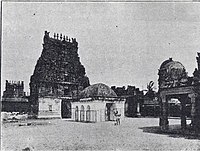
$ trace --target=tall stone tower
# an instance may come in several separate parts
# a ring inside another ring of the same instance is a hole
[[[66,36],[60,35],[54,33],[54,38],[49,36],[49,32],[45,31],[43,42],[43,50],[41,55],[36,64],[34,72],[30,80],[30,99],[31,103],[37,111],[38,101],[38,97],[60,97],[67,96],[72,97],[77,93],[73,93],[74,91],[81,90],[90,85],[88,77],[86,75],[84,66],[81,64],[80,59],[78,55],[78,44],[75,38],[71,38],[71,39]]]

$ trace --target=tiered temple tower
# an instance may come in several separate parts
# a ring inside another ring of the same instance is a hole
[[[3,93],[3,98],[19,98],[25,96],[24,87],[24,82],[22,81],[16,81],[18,82],[14,81],[10,81],[6,80],[6,84],[5,91]]]
[[[54,34],[54,38],[49,36],[49,32],[45,31],[45,34],[43,40],[43,50],[41,55],[36,64],[34,72],[30,80],[30,96],[32,105],[37,105],[38,97],[53,96],[51,97],[62,97],[67,96],[72,97],[77,94],[77,90],[81,90],[90,85],[88,77],[86,75],[84,66],[81,64],[80,59],[78,55],[78,44],[75,38],[69,38],[60,34]]]

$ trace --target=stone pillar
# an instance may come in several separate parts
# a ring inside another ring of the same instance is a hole
[[[191,98],[192,106],[191,114],[192,116],[192,127],[196,132],[200,132],[200,96],[196,94],[191,95],[189,97]]]
[[[195,121],[194,122],[195,117],[195,114],[196,110],[195,105],[195,101],[196,95],[194,94],[189,94],[188,97],[190,98],[191,102],[191,125],[193,128]]]
[[[188,97],[182,97],[180,98],[181,106],[181,128],[184,129],[186,128],[186,113],[185,115],[186,111],[186,100],[184,100]]]
[[[169,128],[168,115],[168,102],[165,95],[161,95],[161,105],[162,115],[160,117],[160,124],[161,130],[167,130]]]

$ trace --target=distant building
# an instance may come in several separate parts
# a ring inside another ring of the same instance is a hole
[[[160,114],[160,107],[159,103],[158,98],[155,93],[155,97],[151,97],[147,94],[145,94],[143,98],[143,101],[141,109],[141,115],[144,117],[158,117]]]
[[[97,122],[108,121],[112,121],[115,119],[114,112],[119,112],[117,113],[121,115],[121,118],[124,118],[124,111],[125,99],[122,97],[118,97],[114,91],[106,85],[101,83],[99,83],[90,86],[86,88],[81,92],[80,93],[80,100],[74,101],[72,103],[72,119],[76,121],[85,122]]]
[[[53,38],[49,36],[49,32],[45,31],[43,42],[43,50],[41,55],[36,64],[34,72],[30,80],[30,96],[31,110],[31,114],[36,117],[61,117],[66,111],[61,105],[68,106],[69,102],[72,98],[77,97],[77,93],[85,88],[90,85],[88,77],[86,75],[84,66],[81,64],[80,59],[78,55],[78,43],[75,38],[70,38],[61,34],[59,35],[54,33],[54,37]]]
[[[121,87],[112,86],[111,89],[118,95],[116,96],[124,97],[126,99],[125,104],[125,116],[130,117],[136,117],[141,115],[141,108],[143,101],[143,91],[140,91],[139,88],[134,87],[136,86],[128,86],[126,90],[125,86]]]
[[[10,81],[6,80],[5,91],[3,92],[2,101],[2,111],[5,112],[26,112],[26,114],[29,110],[29,107],[28,98],[25,93],[24,90],[24,82],[22,81]]]

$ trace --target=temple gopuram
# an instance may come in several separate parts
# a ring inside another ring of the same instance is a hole
[[[4,112],[12,112],[27,113],[28,111],[29,106],[28,97],[27,97],[25,92],[24,91],[24,81],[11,81],[6,80],[5,89],[5,91],[3,93],[1,105],[2,105],[1,111]]]
[[[177,99],[180,104],[181,127],[183,130],[188,128],[189,127],[196,131],[200,131],[200,53],[198,53],[198,57],[196,57],[198,65],[198,68],[196,68],[193,74],[193,78],[188,76],[184,66],[179,62],[178,61],[174,61],[170,58],[162,63],[161,65],[158,73],[159,77],[158,81],[159,83],[159,99],[161,111],[160,116],[160,123],[159,123],[162,130],[166,130],[168,129],[170,124],[168,119],[170,110],[169,109],[169,102],[173,99]],[[191,123],[187,123],[186,119],[188,118],[188,115],[186,111],[189,107],[190,113]]]
[[[42,53],[36,64],[34,72],[30,80],[30,92],[31,114],[37,116],[44,116],[42,115],[56,116],[60,117],[61,111],[61,105],[62,99],[66,98],[71,99],[78,95],[78,92],[82,90],[86,87],[90,85],[88,77],[86,75],[84,66],[81,64],[80,59],[78,55],[78,43],[75,38],[70,38],[61,34],[54,34],[54,38],[49,36],[49,32],[45,31],[43,42],[43,48]]]

